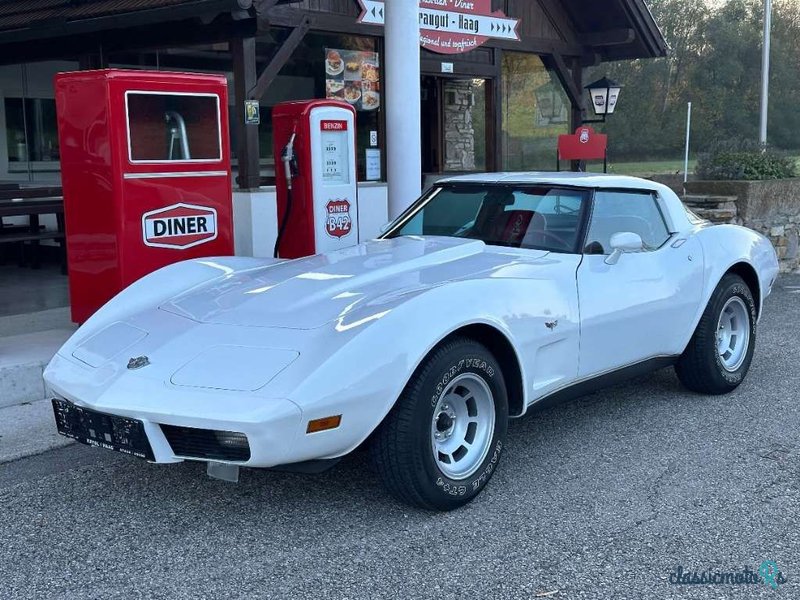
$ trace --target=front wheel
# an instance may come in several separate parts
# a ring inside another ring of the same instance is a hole
[[[713,293],[690,342],[675,367],[679,379],[690,390],[708,394],[722,394],[732,391],[743,381],[749,369],[754,352],[756,333],[756,307],[751,290],[738,275],[726,274]]]
[[[508,416],[507,391],[501,370],[494,356],[482,345],[468,338],[456,338],[439,346],[417,369],[395,405],[377,431],[372,441],[372,457],[379,475],[390,492],[401,501],[422,508],[433,510],[452,510],[469,502],[485,487],[497,465],[504,446]]]

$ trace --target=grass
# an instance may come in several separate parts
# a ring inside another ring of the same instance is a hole
[[[683,174],[684,166],[684,162],[681,158],[677,160],[662,160],[627,162],[609,162],[609,167],[608,172],[614,174],[646,177],[658,174]],[[588,170],[592,172],[602,172],[602,162],[591,162],[588,166]],[[690,159],[689,164],[689,173],[693,174],[697,163],[696,159]],[[800,156],[795,157],[798,167],[798,173],[800,173]]]
[[[666,174],[683,173],[684,165],[684,160],[659,160],[657,161],[619,162],[609,162],[608,169],[608,173],[645,177],[657,174]],[[588,165],[588,170],[594,172],[602,172],[602,163],[598,162],[593,162]],[[689,172],[692,173],[696,165],[696,160],[689,160]]]

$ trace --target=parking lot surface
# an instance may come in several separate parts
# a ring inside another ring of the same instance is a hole
[[[238,486],[206,478],[203,466],[192,464],[158,466],[77,445],[0,466],[0,598],[588,598],[800,598],[800,403],[800,276],[783,277],[767,302],[750,375],[736,393],[707,398],[683,390],[671,368],[512,422],[502,464],[484,493],[464,509],[444,514],[421,512],[395,503],[381,488],[363,453],[356,453],[322,476],[244,470]],[[756,571],[765,559],[775,561],[786,581],[775,590],[765,583],[734,585],[676,585],[669,582],[679,566],[685,571],[742,572],[746,567]]]

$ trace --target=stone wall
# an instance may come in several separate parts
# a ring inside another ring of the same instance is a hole
[[[445,154],[444,159],[446,171],[470,171],[475,169],[475,132],[472,121],[473,85],[470,80],[446,80],[444,84],[444,122]]]
[[[684,192],[684,175],[681,173],[671,173],[669,174],[655,174],[647,177],[647,179],[660,183],[669,187],[678,195],[682,195]],[[696,175],[689,173],[689,181],[693,181],[697,179]]]
[[[768,237],[776,249],[781,265],[781,272],[800,272],[800,178],[763,181],[690,181],[687,185],[687,194],[684,198],[685,203],[701,216],[716,222],[737,223],[757,231]]]

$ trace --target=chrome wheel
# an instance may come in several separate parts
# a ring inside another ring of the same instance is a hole
[[[489,451],[495,427],[495,405],[493,396],[486,382],[476,374],[465,373],[452,380],[439,397],[434,409],[431,430],[431,439],[434,458],[440,471],[450,479],[459,480],[467,478],[474,474],[483,462]]]
[[[750,340],[750,313],[744,301],[739,296],[733,296],[726,302],[720,314],[717,327],[717,349],[723,368],[729,372],[734,372],[740,367],[746,358]]]

